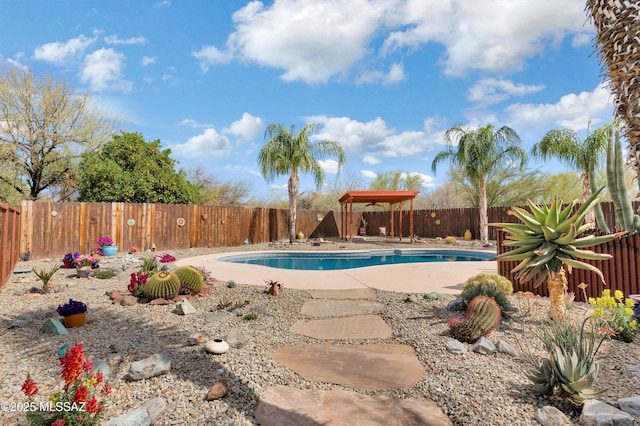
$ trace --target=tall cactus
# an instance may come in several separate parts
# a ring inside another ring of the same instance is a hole
[[[635,232],[640,229],[640,217],[634,214],[632,206],[628,196],[625,181],[625,168],[619,131],[611,127],[609,134],[609,139],[607,149],[607,177],[608,187],[615,207],[616,215],[616,221],[620,226],[623,231]]]

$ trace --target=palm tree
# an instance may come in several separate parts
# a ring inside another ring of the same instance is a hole
[[[488,225],[487,178],[502,165],[513,162],[518,163],[520,168],[527,162],[527,153],[520,147],[521,140],[517,133],[506,125],[496,130],[493,125],[477,128],[461,125],[457,125],[446,131],[444,138],[448,150],[439,152],[435,157],[432,163],[432,171],[436,173],[437,165],[445,161],[449,161],[452,168],[461,170],[473,184],[478,186],[479,194],[480,236],[484,244],[488,243]]]
[[[531,152],[532,156],[545,160],[552,158],[557,158],[576,171],[581,172],[582,184],[582,197],[583,201],[589,198],[597,188],[595,171],[599,166],[605,154],[608,140],[608,129],[612,127],[614,123],[608,123],[596,129],[583,140],[571,129],[553,130],[546,133],[542,140],[534,145]],[[594,214],[600,229],[607,233],[609,232],[600,205],[596,204],[594,212],[589,212],[586,218],[586,223],[594,223]]]
[[[315,133],[319,127],[318,123],[306,124],[297,134],[295,125],[291,125],[290,129],[285,128],[281,123],[271,123],[265,131],[265,138],[269,137],[260,151],[257,162],[266,181],[270,182],[278,176],[289,174],[288,188],[289,204],[289,218],[290,242],[294,242],[296,235],[296,217],[299,186],[299,172],[311,173],[318,188],[323,185],[325,174],[318,161],[328,157],[338,157],[338,167],[341,168],[345,161],[344,151],[338,142],[327,140],[320,140],[310,141],[309,133]]]
[[[586,7],[593,20],[596,31],[596,46],[598,50],[603,73],[608,76],[608,85],[611,89],[614,99],[616,117],[620,120],[623,126],[622,130],[628,141],[629,164],[633,169],[638,179],[638,184],[640,189],[640,103],[638,98],[640,91],[640,51],[637,47],[640,36],[640,27],[638,23],[638,15],[637,2],[624,2],[601,0],[587,0]]]

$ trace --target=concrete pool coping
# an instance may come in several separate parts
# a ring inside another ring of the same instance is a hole
[[[204,267],[217,279],[223,281],[233,280],[239,284],[264,285],[267,280],[279,281],[285,288],[302,289],[352,289],[367,288],[406,293],[424,293],[434,291],[444,294],[457,294],[461,292],[464,282],[470,277],[481,272],[497,273],[497,261],[472,261],[409,263],[327,271],[307,271],[282,269],[263,266],[221,261],[220,258],[236,255],[274,254],[288,251],[284,250],[267,250],[265,251],[245,251],[218,253],[187,258],[176,262],[177,266],[188,265]],[[332,252],[337,253],[371,251],[376,250],[349,250],[326,251],[327,255]],[[318,253],[311,251],[300,251],[300,253]],[[428,249],[420,248],[415,251],[428,251]],[[434,251],[445,251],[446,249],[434,249]],[[461,251],[459,247],[451,251]],[[402,249],[408,251],[412,249]]]

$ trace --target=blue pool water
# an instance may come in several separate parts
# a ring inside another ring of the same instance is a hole
[[[336,253],[332,252],[313,253],[291,252],[281,253],[283,252],[247,254],[222,257],[218,260],[229,262],[259,265],[285,269],[302,270],[336,270],[383,265],[422,262],[485,261],[494,258],[495,254],[491,253],[472,251],[446,250],[379,250],[375,251],[351,252]]]

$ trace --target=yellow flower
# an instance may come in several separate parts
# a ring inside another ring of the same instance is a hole
[[[589,297],[588,299],[588,303],[591,305],[595,305],[596,303],[596,299],[592,297]]]
[[[633,316],[634,314],[634,313],[633,309],[627,307],[626,309],[625,307],[625,311],[624,311],[626,315]]]
[[[635,304],[635,303],[632,299],[628,298],[625,301],[625,306],[631,308],[633,308]]]
[[[637,325],[637,321],[635,320],[633,320],[629,322],[629,326],[633,329],[636,329]]]
[[[610,290],[608,289],[604,289],[606,290],[603,290],[602,294],[603,298],[609,298],[610,296]]]
[[[619,300],[620,302],[624,297],[624,295],[622,291],[618,290],[616,290],[614,294],[615,299]]]

